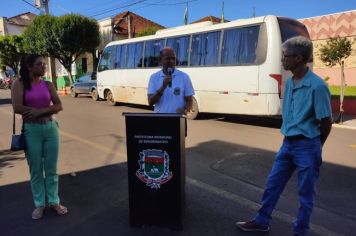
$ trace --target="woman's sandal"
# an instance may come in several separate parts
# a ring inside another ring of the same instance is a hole
[[[43,216],[43,215],[45,208],[43,207],[37,207],[37,209],[36,207],[32,213],[32,219],[37,220],[42,218]]]
[[[51,205],[50,208],[55,211],[58,215],[64,215],[68,213],[68,211],[67,207],[64,206],[59,204],[55,204],[57,205]]]

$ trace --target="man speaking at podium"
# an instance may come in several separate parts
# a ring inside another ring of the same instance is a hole
[[[163,69],[151,75],[148,86],[148,102],[150,106],[154,105],[154,109],[155,113],[176,113],[185,114],[192,109],[192,97],[194,94],[194,90],[189,76],[185,73],[175,68],[176,64],[176,57],[175,53],[173,49],[169,47],[164,47],[160,52],[160,62]]]

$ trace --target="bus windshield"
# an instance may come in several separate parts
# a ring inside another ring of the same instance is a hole
[[[283,17],[278,17],[278,21],[281,33],[282,42],[285,42],[286,40],[295,36],[305,36],[303,37],[309,38],[309,34],[305,26],[301,23],[295,20]]]

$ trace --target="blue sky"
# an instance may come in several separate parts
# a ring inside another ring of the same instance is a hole
[[[184,21],[184,13],[187,1],[189,8],[188,21],[191,22],[209,15],[220,17],[222,10],[222,2],[224,1],[224,15],[226,20],[232,20],[251,17],[255,8],[255,16],[269,15],[267,14],[291,17],[297,19],[323,15],[345,11],[356,10],[356,0],[302,0],[296,1],[288,0],[50,0],[49,5],[50,13],[57,16],[69,13],[77,13],[97,19],[106,18],[127,10],[131,11],[160,24],[167,27],[172,27],[182,25]],[[40,12],[25,2],[33,4],[35,0],[0,0],[0,16],[9,17],[14,16],[29,11],[37,14]]]

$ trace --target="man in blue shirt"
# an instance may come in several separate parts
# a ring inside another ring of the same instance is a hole
[[[254,219],[246,222],[237,222],[236,226],[242,230],[247,231],[269,231],[269,224],[272,212],[285,186],[295,170],[298,170],[298,193],[300,205],[297,218],[293,225],[293,229],[294,235],[306,235],[309,228],[310,217],[313,209],[315,194],[315,187],[319,174],[319,169],[322,162],[322,147],[326,140],[331,130],[332,122],[332,116],[330,100],[330,93],[325,82],[307,67],[307,63],[312,56],[312,42],[308,39],[301,36],[297,36],[285,41],[283,45],[282,62],[284,69],[292,72],[293,76],[286,81],[282,110],[283,123],[281,128],[281,132],[285,137],[282,145],[276,156],[274,164],[270,173],[262,199],[262,205]]]

